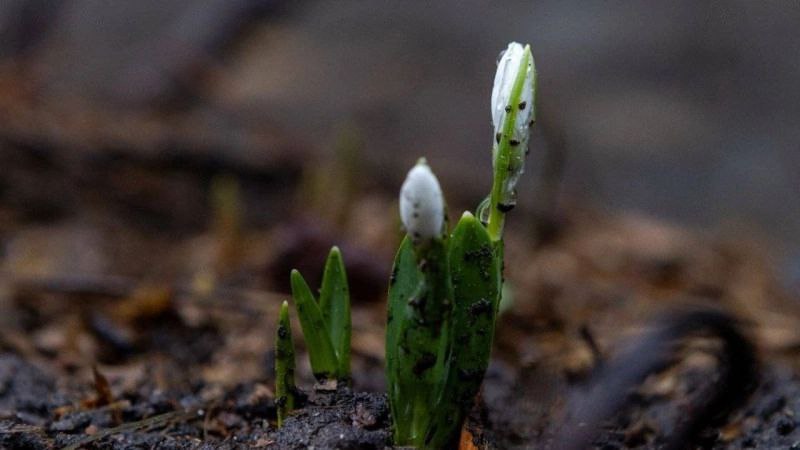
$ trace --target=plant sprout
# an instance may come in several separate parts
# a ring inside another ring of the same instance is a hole
[[[438,389],[445,377],[449,339],[448,335],[451,303],[453,297],[447,251],[447,236],[444,217],[444,202],[438,181],[423,158],[409,173],[401,189],[400,202],[401,218],[408,234],[401,245],[395,263],[389,287],[389,305],[386,341],[386,354],[389,397],[394,421],[395,442],[404,445],[418,445],[435,413],[433,398],[438,395]]]
[[[426,449],[452,448],[456,445],[463,422],[480,388],[490,357],[496,319],[503,288],[503,234],[505,215],[516,205],[516,185],[523,171],[531,127],[535,118],[536,71],[530,47],[512,42],[500,57],[491,97],[494,133],[492,154],[493,180],[490,194],[477,209],[478,218],[466,211],[451,232],[448,225],[445,202],[438,180],[423,157],[409,172],[400,192],[399,211],[406,233],[395,258],[389,285],[386,342],[386,370],[395,444]],[[314,375],[319,380],[348,380],[350,373],[350,302],[345,270],[339,250],[335,246],[327,258],[318,302],[298,270],[291,273],[292,292]],[[294,356],[288,319],[288,305],[282,305],[278,337],[277,368],[278,417],[280,424],[294,402]]]
[[[299,271],[293,270],[291,274],[291,286],[297,312],[307,347],[313,373],[318,381],[332,380],[347,381],[350,377],[350,350],[351,322],[349,289],[341,253],[337,247],[332,247],[326,262],[318,302]]]
[[[492,117],[494,128],[493,163],[494,173],[491,194],[478,210],[486,224],[466,211],[450,234],[447,229],[442,194],[435,176],[423,159],[411,169],[401,190],[400,212],[407,234],[397,253],[389,287],[386,357],[388,388],[396,444],[435,449],[455,446],[464,420],[479,390],[489,361],[498,307],[502,291],[503,232],[505,215],[516,204],[516,184],[523,170],[530,128],[534,120],[536,73],[529,46],[511,43],[499,60],[492,96]]]
[[[296,388],[294,380],[295,362],[295,354],[289,318],[289,309],[288,302],[284,301],[281,306],[279,316],[279,322],[276,335],[275,370],[276,372],[276,398],[275,402],[277,409],[277,417],[278,427],[282,426],[283,421],[290,411],[294,409],[295,405],[295,400]]]

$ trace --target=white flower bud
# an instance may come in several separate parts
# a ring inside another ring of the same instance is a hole
[[[401,219],[407,233],[415,244],[443,236],[445,212],[444,201],[439,182],[423,158],[418,163],[410,170],[401,188],[399,203]]]
[[[495,134],[501,133],[506,115],[513,111],[516,111],[515,123],[511,139],[523,144],[527,142],[529,134],[528,129],[534,117],[534,85],[536,74],[529,46],[523,47],[520,43],[512,42],[500,56],[491,97],[492,109],[492,117]],[[524,71],[524,80],[519,99],[516,103],[512,105],[512,92],[520,71]]]
[[[492,92],[492,119],[494,128],[493,163],[495,170],[502,169],[502,174],[494,181],[500,185],[499,195],[492,198],[495,208],[505,213],[516,205],[516,185],[524,169],[529,137],[535,114],[535,104],[536,72],[530,47],[512,41],[504,52],[500,55]]]

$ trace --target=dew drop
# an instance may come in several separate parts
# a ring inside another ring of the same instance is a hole
[[[491,202],[491,195],[489,195],[480,203],[476,209],[476,216],[485,227],[488,223],[490,214]]]
[[[501,198],[500,205],[507,211],[514,208],[517,203],[517,193],[516,189],[512,188],[504,192]]]

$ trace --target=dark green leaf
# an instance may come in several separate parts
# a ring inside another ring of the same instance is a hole
[[[490,358],[497,306],[500,297],[501,279],[501,262],[496,253],[502,244],[495,247],[484,226],[471,214],[465,213],[457,225],[449,242],[450,271],[454,295],[454,302],[451,322],[452,344],[445,385],[438,400],[437,413],[431,423],[425,442],[427,448],[446,448],[457,440],[464,417],[469,411],[478,392]]]
[[[298,316],[306,343],[313,372],[317,379],[326,379],[337,376],[338,363],[328,330],[321,311],[311,291],[302,276],[296,269],[291,272],[291,280],[292,292]]]
[[[319,307],[330,334],[330,340],[334,347],[339,365],[337,377],[342,378],[349,378],[350,368],[351,313],[350,308],[350,298],[345,269],[340,251],[337,247],[332,247],[326,262],[319,299]]]
[[[447,331],[452,297],[447,258],[446,241],[435,239],[415,249],[407,238],[401,246],[396,259],[389,294],[389,310],[390,318],[387,333],[387,369],[395,432],[394,436],[396,444],[421,446],[431,414],[437,414],[433,401],[444,378],[445,357],[449,344]]]
[[[417,266],[416,256],[410,239],[406,237],[402,242],[396,256],[389,281],[387,326],[386,337],[386,368],[388,383],[387,387],[394,424],[395,441],[407,435],[410,427],[411,402],[410,393],[404,392],[398,367],[400,354],[399,345],[399,336],[404,321],[408,320],[407,313],[409,299],[419,294],[420,287],[423,283],[423,276]]]

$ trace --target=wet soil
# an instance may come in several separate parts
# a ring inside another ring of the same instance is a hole
[[[265,386],[251,383],[234,387],[220,399],[211,403],[203,400],[203,388],[188,393],[151,391],[144,387],[126,395],[122,404],[71,411],[69,397],[56,390],[56,381],[31,364],[12,354],[2,354],[0,362],[0,448],[20,449],[77,448],[105,449],[152,448],[156,449],[239,448],[302,449],[306,448],[379,449],[390,446],[390,422],[385,395],[375,393],[355,393],[346,387],[331,391],[313,391],[307,403],[287,420],[281,429],[274,428],[275,411],[270,391]],[[526,376],[508,378],[508,371],[493,366],[488,378],[483,403],[473,412],[470,425],[480,448],[562,448],[556,439],[560,409],[554,404],[545,415],[547,400],[543,402],[536,381]],[[753,396],[724,427],[706,430],[696,444],[703,448],[800,448],[800,432],[796,418],[800,411],[800,378],[785,366],[766,369]],[[604,423],[599,435],[592,441],[592,447],[600,449],[644,448],[664,448],[682,414],[691,414],[684,402],[670,400],[665,394],[639,393],[627,409]],[[687,390],[706,383],[706,374],[684,375]]]
[[[271,391],[264,385],[250,383],[237,386],[210,403],[201,385],[187,392],[153,390],[144,385],[134,392],[129,392],[117,403],[95,407],[71,408],[69,396],[58,392],[55,380],[33,365],[12,354],[1,354],[0,362],[0,448],[25,448],[29,449],[70,448],[122,449],[135,448],[180,449],[197,448],[256,448],[265,447],[285,449],[320,448],[385,448],[390,442],[388,408],[384,394],[354,393],[348,388],[329,391],[313,391],[306,405],[290,417],[280,430],[269,424],[275,420],[275,409]]]

